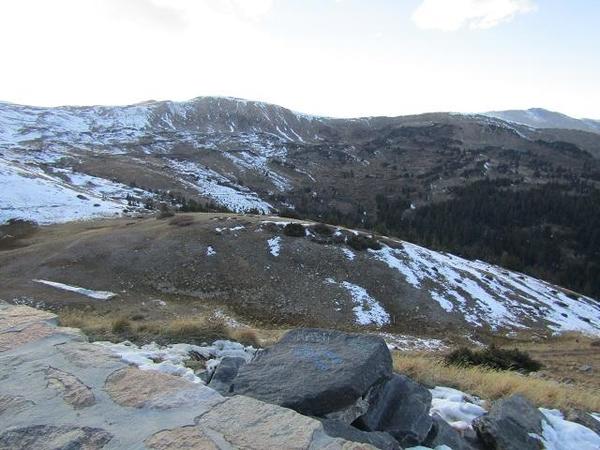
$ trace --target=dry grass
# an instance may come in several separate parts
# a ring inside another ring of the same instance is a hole
[[[210,343],[219,339],[235,340],[245,345],[250,345],[260,348],[263,340],[259,335],[264,337],[265,342],[271,342],[271,333],[249,327],[237,328],[230,328],[221,316],[209,313],[185,319],[146,320],[139,314],[129,317],[121,315],[101,315],[96,312],[76,311],[64,311],[59,313],[60,326],[79,328],[92,340],[107,340],[115,342],[127,340],[140,344],[148,343],[154,341],[160,344],[181,343],[190,343],[195,344]]]
[[[579,386],[562,384],[555,381],[531,377],[508,371],[497,371],[480,367],[459,367],[445,365],[439,357],[420,354],[411,354],[395,352],[393,356],[395,370],[407,375],[424,384],[431,386],[441,385],[455,388],[478,396],[487,400],[493,400],[515,394],[522,394],[535,404],[539,406],[562,409],[579,408],[589,411],[600,411],[600,394],[597,390]]]

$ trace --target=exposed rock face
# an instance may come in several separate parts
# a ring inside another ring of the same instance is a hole
[[[241,357],[224,357],[212,376],[208,385],[212,388],[224,395],[226,395],[230,393],[232,383],[242,365],[246,363],[245,359]]]
[[[532,435],[542,436],[542,423],[544,419],[540,411],[533,406],[523,397],[518,394],[498,401],[494,403],[489,413],[475,420],[473,425],[480,439],[487,447],[498,450],[541,450],[543,446],[541,440]]]
[[[299,329],[287,333],[280,342],[258,354],[253,361],[241,368],[233,383],[232,393],[245,395],[293,409],[305,415],[323,416],[329,413],[346,409],[367,393],[371,387],[390,378],[392,374],[392,363],[390,354],[384,341],[379,337],[313,329]]]
[[[396,374],[384,384],[377,387],[371,395],[369,411],[358,419],[358,425],[362,428],[372,431],[386,431],[396,438],[402,446],[413,446],[422,443],[426,438],[432,426],[432,420],[429,414],[432,397],[430,392],[424,387],[405,376]]]
[[[48,381],[48,385],[59,391],[66,402],[77,409],[93,405],[95,402],[95,397],[90,387],[89,387],[84,384],[75,376],[62,370],[53,367],[49,367],[46,372],[46,377]]]
[[[134,368],[124,368],[113,373],[106,380],[105,389],[114,402],[122,406],[140,408],[167,409],[202,404],[206,409],[224,400],[219,394],[210,388],[192,383],[180,377],[153,371],[145,371]]]
[[[33,449],[40,450],[74,449],[89,450],[93,450],[102,449],[111,440],[113,436],[104,430],[97,428],[69,426],[58,427],[43,425],[35,425],[6,431],[0,435],[0,449],[23,450],[29,450]]]

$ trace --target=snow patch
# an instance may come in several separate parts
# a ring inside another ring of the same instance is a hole
[[[281,238],[279,237],[273,237],[267,241],[268,246],[271,254],[276,257],[279,256],[281,248],[280,241],[281,243]]]
[[[562,413],[557,410],[539,408],[546,420],[542,422],[543,430],[541,438],[546,450],[596,450],[600,449],[600,436],[593,431],[582,425],[565,420]]]
[[[220,340],[215,342],[210,346],[200,346],[182,343],[165,346],[160,346],[154,342],[140,347],[127,341],[117,344],[103,341],[94,343],[108,349],[119,356],[123,361],[136,366],[143,370],[151,370],[178,376],[195,383],[203,383],[202,379],[195,374],[193,370],[185,366],[185,361],[190,359],[192,354],[196,354],[206,361],[206,370],[212,372],[218,365],[223,357],[243,357],[248,363],[257,351],[252,347],[245,347],[241,344],[236,342]]]
[[[108,291],[96,291],[83,288],[79,287],[51,281],[39,279],[35,279],[32,281],[39,283],[47,285],[55,288],[73,292],[92,298],[100,300],[108,300],[118,295]]]

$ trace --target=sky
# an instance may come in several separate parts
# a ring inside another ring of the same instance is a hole
[[[475,112],[542,107],[578,117],[600,118],[600,0],[40,0],[0,0],[0,101],[43,106],[104,104],[109,105],[131,104],[152,99],[184,101],[198,96],[223,95],[270,102],[306,113],[337,117],[414,114],[435,111]]]

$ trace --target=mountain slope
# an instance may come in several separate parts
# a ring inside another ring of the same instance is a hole
[[[91,305],[113,311],[129,306],[145,314],[162,316],[176,311],[182,316],[202,308],[216,308],[243,320],[272,324],[368,329],[442,337],[446,334],[494,333],[524,330],[583,331],[600,335],[600,305],[594,300],[529,277],[478,261],[469,261],[450,254],[436,252],[405,242],[384,238],[373,249],[357,250],[356,231],[301,222],[305,233],[296,238],[285,231],[286,222],[274,217],[207,214],[196,214],[163,220],[149,219],[134,221],[120,220],[67,224],[45,228],[21,242],[19,248],[0,252],[0,280],[4,300],[55,308]],[[82,289],[64,290],[54,283],[104,292],[103,298],[117,295],[105,302],[82,295]]]
[[[485,113],[485,115],[507,121],[525,125],[535,128],[548,128],[567,129],[584,131],[596,133],[600,133],[600,122],[592,119],[576,119],[561,113],[550,111],[540,108],[532,108],[527,110],[517,110],[495,111]]]

